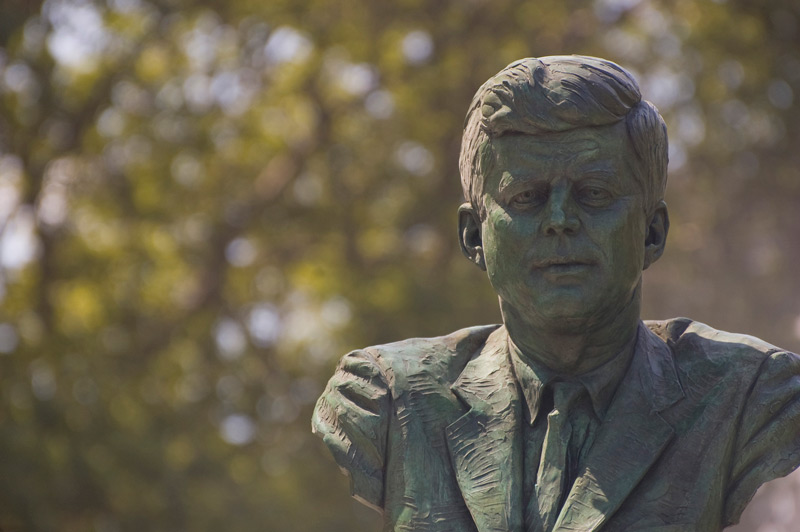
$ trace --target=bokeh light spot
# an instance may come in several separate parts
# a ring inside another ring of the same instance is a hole
[[[232,414],[224,418],[220,426],[220,433],[222,438],[228,443],[239,446],[249,443],[255,438],[255,424],[249,416],[242,414]]]
[[[434,49],[434,45],[432,37],[428,32],[421,30],[415,30],[408,33],[402,40],[402,48],[403,54],[408,62],[412,64],[420,64],[425,62],[432,56]]]

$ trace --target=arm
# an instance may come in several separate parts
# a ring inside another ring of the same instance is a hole
[[[726,526],[738,522],[740,515],[757,490],[763,483],[788,474],[800,465],[800,357],[792,353],[779,351],[770,354],[761,365],[758,376],[751,387],[744,409],[734,450],[732,467],[723,517]]]
[[[344,357],[317,403],[312,420],[312,431],[322,437],[343,472],[351,477],[351,492],[356,499],[380,511],[383,505],[385,457],[391,397],[386,380],[373,355],[366,351],[354,351]]]

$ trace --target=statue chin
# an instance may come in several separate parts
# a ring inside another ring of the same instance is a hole
[[[518,321],[549,332],[566,332],[577,331],[585,333],[587,329],[602,325],[612,316],[620,316],[628,305],[624,305],[620,308],[608,309],[608,299],[602,298],[598,301],[594,301],[582,294],[549,292],[546,298],[534,298],[527,295],[528,304],[517,306],[501,299],[500,305],[505,322]]]

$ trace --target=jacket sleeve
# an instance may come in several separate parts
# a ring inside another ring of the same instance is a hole
[[[312,431],[322,437],[343,472],[351,478],[351,493],[357,500],[380,511],[383,506],[384,482],[384,470],[386,458],[386,447],[391,399],[385,376],[378,366],[376,359],[367,351],[354,351],[343,357],[315,407],[312,420]]]
[[[800,356],[784,351],[777,351],[770,354],[761,365],[758,376],[750,389],[744,408],[735,445],[723,519],[726,526],[738,522],[740,515],[757,490],[763,483],[788,474],[800,465]]]

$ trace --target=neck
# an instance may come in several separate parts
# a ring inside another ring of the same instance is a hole
[[[632,349],[640,317],[641,283],[636,288],[632,297],[622,308],[607,309],[596,316],[586,318],[546,320],[538,316],[532,319],[525,317],[501,300],[500,305],[504,323],[511,339],[522,355],[558,373],[565,375],[579,375],[600,366],[626,349]]]

